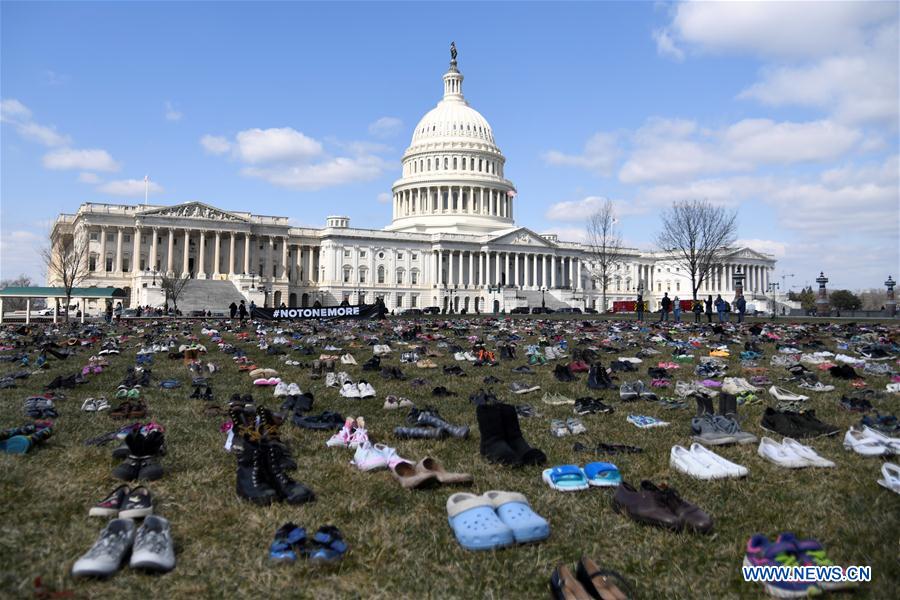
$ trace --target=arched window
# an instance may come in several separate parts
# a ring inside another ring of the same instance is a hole
[[[94,253],[91,253],[89,257],[89,271],[94,272],[92,271],[96,271],[97,267],[97,261],[98,255]]]
[[[462,170],[467,170],[467,160],[464,156],[462,159]]]
[[[418,270],[414,269],[410,271],[410,283],[413,285],[417,285],[418,283],[419,274]]]
[[[386,283],[385,282],[385,271],[384,266],[379,266],[377,269],[377,283],[382,284]]]
[[[359,270],[359,275],[358,282],[361,283],[366,283],[367,279],[367,269],[363,267],[362,266]]]
[[[405,272],[403,268],[398,268],[396,272],[396,283],[401,286],[404,282],[404,278]]]
[[[431,171],[431,158],[427,159],[427,170],[430,171]]]
[[[453,159],[453,169],[455,170],[459,169],[458,168],[457,158],[455,156]]]
[[[449,161],[448,157],[444,157],[444,165],[443,165],[445,170],[449,168]]]
[[[352,272],[352,268],[349,266],[344,266],[343,269],[343,282],[346,283],[351,283]]]

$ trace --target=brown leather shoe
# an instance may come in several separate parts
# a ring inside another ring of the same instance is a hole
[[[113,418],[124,418],[128,417],[132,409],[132,403],[129,401],[124,401],[109,412],[109,416]]]
[[[583,556],[576,567],[576,577],[590,596],[595,599],[606,600],[629,600],[631,593],[630,587],[622,575],[610,569],[602,569],[589,557]]]
[[[663,501],[658,495],[645,489],[637,490],[628,483],[623,481],[618,487],[612,501],[613,507],[616,512],[624,513],[630,518],[638,522],[678,531],[682,528],[682,521]]]
[[[568,566],[560,564],[554,570],[551,576],[550,585],[552,596],[555,600],[592,600],[591,596],[579,582],[572,573]]]
[[[641,482],[641,488],[648,493],[653,494],[657,497],[660,503],[666,505],[681,521],[684,527],[702,533],[709,533],[713,528],[713,518],[697,506],[690,503],[681,498],[675,490],[663,484],[661,488],[647,480]]]

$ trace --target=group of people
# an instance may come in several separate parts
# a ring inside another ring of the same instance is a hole
[[[728,314],[733,307],[718,294],[715,299],[709,294],[706,300],[700,299],[694,300],[689,310],[694,313],[694,323],[702,323],[702,314],[706,314],[707,322],[712,323],[713,310],[717,313],[719,322],[729,322]],[[678,296],[670,299],[666,291],[660,302],[659,317],[660,322],[669,321],[669,312],[673,314],[674,322],[681,322],[682,302]],[[737,321],[743,323],[747,304],[743,294],[738,294],[734,301],[734,307],[737,312]],[[637,321],[644,321],[645,303],[640,292],[636,300]]]

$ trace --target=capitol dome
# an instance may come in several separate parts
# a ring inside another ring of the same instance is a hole
[[[411,142],[402,159],[403,168],[402,177],[393,184],[393,222],[386,228],[393,231],[470,233],[477,234],[513,228],[513,202],[516,187],[503,176],[505,158],[496,144],[491,126],[483,116],[469,105],[462,93],[463,75],[458,71],[455,50],[452,46],[450,69],[443,75],[444,93],[437,106],[424,115],[414,129]]]

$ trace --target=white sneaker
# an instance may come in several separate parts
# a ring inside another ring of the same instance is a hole
[[[709,467],[709,465],[700,463],[687,449],[680,445],[672,446],[670,453],[670,466],[674,469],[697,479],[706,480],[714,479],[723,477],[719,469]]]
[[[350,462],[360,470],[366,472],[388,467],[388,460],[383,454],[374,448],[371,443],[358,445],[353,460]]]
[[[836,466],[835,463],[821,456],[814,450],[810,447],[802,444],[791,438],[784,438],[782,442],[783,446],[789,449],[808,462],[810,466],[819,467],[832,468]]]
[[[464,359],[467,361],[471,362],[475,362],[477,359],[475,355],[471,352],[465,352],[464,355]]]
[[[749,474],[749,470],[745,467],[732,462],[707,449],[702,445],[695,442],[690,446],[690,452],[693,458],[699,462],[713,469],[719,468],[722,477],[744,477]]]
[[[367,431],[359,422],[362,418],[360,417],[356,428],[351,436],[348,446],[349,448],[354,449],[362,445],[371,445],[367,433]]]
[[[852,427],[845,434],[843,445],[846,449],[854,451],[865,456],[881,456],[890,453],[888,446],[876,438],[867,435],[865,431],[859,430]]]
[[[454,355],[454,359],[457,361],[465,361],[466,359],[465,354],[462,352],[456,352]]]
[[[289,389],[287,384],[283,382],[279,382],[276,386],[274,390],[274,396],[278,397],[285,396],[289,395],[288,389]]]
[[[355,421],[351,416],[345,420],[345,423],[339,431],[332,435],[330,439],[326,441],[326,447],[348,447],[352,434],[352,429],[355,425]]]
[[[361,381],[358,383],[359,397],[362,398],[368,398],[375,397],[376,393],[374,387],[366,381]]]
[[[293,396],[297,396],[303,394],[297,383],[290,383],[288,387],[288,394],[286,395]]]
[[[145,518],[135,537],[130,563],[130,568],[161,572],[171,571],[175,566],[175,553],[168,520],[156,515],[150,515]]]
[[[348,381],[343,384],[340,393],[342,397],[349,398],[360,398],[360,394],[359,389],[355,383]]]
[[[113,519],[103,530],[91,549],[77,560],[72,567],[72,575],[76,577],[106,577],[116,572],[120,567],[125,556],[133,543],[135,535],[135,525],[133,520],[127,519]]]
[[[759,456],[779,466],[786,468],[803,468],[811,465],[803,458],[784,445],[768,437],[763,437],[760,442],[758,449]]]
[[[351,354],[348,353],[341,356],[341,363],[344,364],[350,364],[354,365],[358,364],[356,360]]]
[[[883,478],[877,481],[878,484],[896,493],[900,494],[900,466],[893,463],[883,463],[881,471]]]
[[[352,381],[348,373],[342,371],[337,374],[337,380],[338,384],[342,386],[346,383]]]
[[[326,372],[325,385],[328,387],[336,387],[338,383],[337,378],[334,372]]]
[[[900,454],[900,438],[890,437],[876,430],[864,425],[863,430],[864,434],[871,439],[875,440],[884,445],[888,449],[889,453]]]

